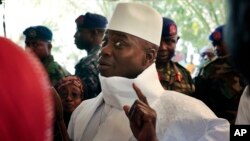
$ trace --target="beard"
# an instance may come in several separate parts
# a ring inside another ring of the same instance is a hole
[[[92,44],[90,41],[79,41],[75,42],[77,48],[81,50],[89,50],[91,48]]]
[[[160,53],[157,55],[156,62],[162,64],[168,63],[174,56],[175,54],[175,52],[168,52],[167,54],[163,55],[160,54]]]

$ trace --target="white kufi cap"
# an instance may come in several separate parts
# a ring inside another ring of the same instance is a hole
[[[162,29],[163,21],[162,22],[162,17],[157,11],[150,7],[146,5],[137,3],[119,3],[116,7],[116,8],[112,16],[107,29],[118,31],[130,34],[150,42],[154,44],[159,46],[160,45]]]
[[[214,50],[215,49],[211,46],[207,46],[203,47],[200,51],[200,54],[209,52],[210,53],[215,53]]]

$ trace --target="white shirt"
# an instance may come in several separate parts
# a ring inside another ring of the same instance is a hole
[[[249,86],[247,86],[244,91],[241,97],[239,104],[238,111],[235,124],[245,125],[249,125],[250,123],[250,95]]]
[[[215,115],[205,104],[198,100],[177,92],[164,90],[159,81],[156,69],[154,64],[153,64],[143,72],[135,79],[130,79],[119,77],[110,77],[108,78],[100,76],[100,78],[102,89],[102,93],[96,98],[82,102],[78,108],[73,113],[69,124],[68,131],[70,138],[75,141],[87,141],[91,140],[96,141],[124,141],[135,140],[135,139],[129,126],[129,122],[122,108],[125,105],[132,105],[137,97],[135,92],[132,87],[132,83],[134,83],[140,88],[142,92],[147,98],[151,107],[156,110],[157,116],[157,122],[156,129],[158,140],[163,141],[168,140],[173,141],[177,140],[180,141],[213,140],[224,141],[229,141],[229,123],[224,119],[217,118]]]

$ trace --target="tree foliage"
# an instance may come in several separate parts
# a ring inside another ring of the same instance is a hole
[[[112,13],[116,4],[119,2],[126,2],[131,1],[140,3],[144,3],[153,7],[159,11],[162,15],[173,19],[177,23],[178,29],[179,34],[182,40],[178,46],[182,46],[185,50],[189,46],[191,46],[198,50],[203,47],[209,44],[208,37],[211,32],[219,25],[224,24],[226,18],[225,5],[225,0],[125,0],[99,0],[99,5],[103,8],[103,13],[109,17]]]
[[[109,20],[113,12],[117,3],[122,2],[131,2],[144,3],[154,8],[162,14],[160,15],[172,18],[177,24],[178,28],[178,32],[181,38],[180,42],[177,44],[177,48],[180,47],[183,52],[187,53],[187,49],[191,47],[195,48],[197,53],[203,46],[210,44],[208,38],[211,31],[218,25],[224,24],[226,16],[225,0],[79,0],[18,0],[20,1],[12,0],[8,0],[6,3],[6,16],[7,36],[11,38],[15,34],[19,34],[21,38],[15,41],[20,44],[23,44],[22,32],[25,28],[34,24],[38,24],[47,26],[54,32],[53,53],[58,59],[60,63],[70,67],[73,72],[73,67],[79,59],[83,57],[84,53],[77,49],[74,44],[74,39],[75,25],[74,21],[76,17],[89,11],[90,12],[97,13],[105,15]],[[13,10],[18,5],[22,5],[22,10]],[[12,29],[16,29],[14,33]],[[11,20],[15,22],[10,22]]]

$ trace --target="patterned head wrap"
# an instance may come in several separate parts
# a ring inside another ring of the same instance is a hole
[[[79,88],[81,92],[82,96],[83,97],[85,89],[85,88],[80,78],[76,76],[72,75],[68,75],[70,76],[67,76],[63,78],[56,84],[55,89],[58,91],[63,87],[67,85],[72,84]]]

